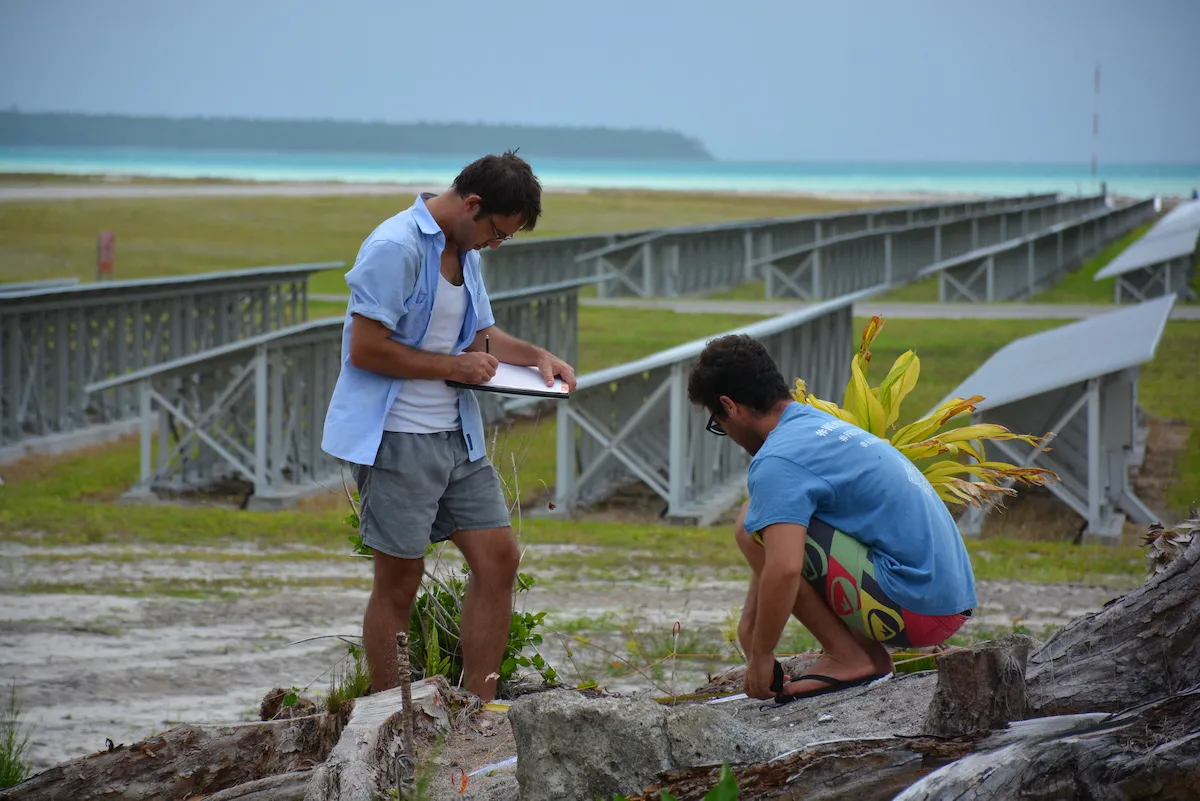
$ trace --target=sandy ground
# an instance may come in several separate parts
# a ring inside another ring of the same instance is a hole
[[[36,769],[102,749],[106,739],[129,744],[181,722],[211,723],[255,720],[262,696],[274,686],[297,686],[323,692],[329,686],[329,671],[347,651],[332,635],[358,636],[367,592],[367,562],[335,553],[318,559],[257,558],[243,550],[141,552],[123,547],[36,548],[0,543],[0,685],[16,687],[30,739],[28,755]],[[743,583],[695,574],[686,583],[642,585],[554,581],[534,588],[527,600],[530,610],[549,610],[553,624],[584,617],[638,622],[638,628],[668,641],[671,624],[680,620],[685,635],[704,630],[710,638],[745,595]],[[1118,592],[1099,587],[982,581],[979,588],[981,606],[970,626],[982,629],[1010,626],[1018,619],[1035,633],[1100,607]],[[192,598],[135,594],[150,581],[191,587],[220,586],[224,594]],[[622,692],[659,691],[618,663],[618,668],[598,677],[609,689]],[[567,681],[575,680],[563,644],[548,636],[542,651]],[[597,648],[566,641],[588,670],[602,670],[614,660]],[[671,686],[684,693],[705,682],[705,669],[680,663]],[[592,640],[618,652],[626,636],[610,626]],[[483,766],[501,743],[482,737],[471,759]],[[658,687],[671,683],[669,670],[657,678]]]

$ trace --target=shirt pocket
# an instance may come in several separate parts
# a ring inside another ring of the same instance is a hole
[[[431,308],[417,296],[413,301],[408,310],[397,322],[396,337],[405,344],[416,345],[422,340],[427,329],[431,314]]]

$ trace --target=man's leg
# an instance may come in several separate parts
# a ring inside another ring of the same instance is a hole
[[[485,457],[473,462],[468,461],[466,448],[461,435],[452,439],[455,464],[434,525],[434,540],[441,540],[449,531],[451,540],[462,553],[469,566],[469,581],[461,619],[461,643],[463,659],[463,687],[488,702],[496,697],[497,680],[488,676],[498,673],[511,625],[512,593],[519,563],[519,550],[511,527],[509,512],[498,476],[490,461]]]
[[[512,610],[512,592],[519,561],[519,553],[511,527],[461,530],[453,534],[453,541],[462,552],[470,568],[470,576],[462,613],[461,642],[464,669],[463,686],[486,702],[495,699],[497,681],[489,675],[498,672],[510,630]]]
[[[881,644],[849,628],[833,611],[822,594],[808,578],[810,571],[806,562],[805,577],[800,583],[792,613],[821,644],[824,655],[807,672],[842,680],[850,680],[891,672],[894,668],[890,654]],[[744,528],[745,504],[737,519],[735,536],[756,578],[761,574],[765,558],[765,551]],[[829,686],[826,682],[807,680],[785,684],[785,692],[791,694],[807,692]]]
[[[410,628],[412,603],[422,580],[424,561],[441,498],[449,481],[453,463],[448,435],[385,432],[374,466],[353,465],[353,473],[360,497],[360,530],[364,545],[372,549],[374,570],[372,589],[363,620],[363,642],[373,692],[384,691],[400,684],[396,664],[396,634]]]
[[[365,612],[363,624],[363,646],[371,680],[371,692],[378,692],[398,686],[400,681],[397,665],[396,634],[409,629],[411,617],[411,604],[419,588],[423,572],[423,559],[411,559],[394,557],[377,550],[373,552],[374,574],[371,594]]]

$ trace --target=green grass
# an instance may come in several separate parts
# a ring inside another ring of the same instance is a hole
[[[895,288],[879,296],[875,300],[880,303],[908,302],[915,303],[935,303],[939,301],[938,286],[938,278],[934,276],[916,282]]]
[[[1092,279],[1095,275],[1153,226],[1155,221],[1151,221],[1115,241],[1095,256],[1085,262],[1082,267],[1070,273],[1054,286],[1029,299],[1029,302],[1063,304],[1078,304],[1111,303],[1113,295],[1112,281],[1097,282]],[[934,276],[917,282],[896,288],[880,296],[877,302],[906,302],[923,303],[938,302],[938,278]]]
[[[332,493],[295,509],[278,512],[251,512],[213,506],[188,508],[186,513],[171,505],[123,505],[115,499],[137,479],[139,449],[134,441],[61,456],[36,458],[0,471],[7,483],[0,488],[0,532],[5,540],[30,544],[63,545],[94,543],[200,548],[238,543],[301,550],[273,558],[320,558],[314,550],[349,550],[350,529],[342,522],[348,508]],[[518,479],[526,513],[521,522],[522,541],[533,544],[557,543],[599,547],[597,553],[543,553],[531,556],[533,567],[569,576],[585,573],[593,577],[653,579],[656,574],[679,579],[678,569],[706,567],[737,572],[743,567],[724,527],[688,528],[529,517],[554,482],[554,419],[498,427],[493,453],[503,476]],[[921,416],[999,347],[1015,338],[1057,325],[1054,321],[1001,320],[973,321],[965,338],[960,325],[945,320],[888,320],[873,348],[871,375],[877,381],[904,348],[914,347],[922,361],[921,380],[904,405],[902,421]],[[1187,420],[1193,431],[1171,497],[1174,508],[1182,508],[1200,492],[1200,381],[1181,354],[1200,352],[1200,322],[1170,322],[1157,360],[1142,371],[1142,401],[1151,413]],[[992,539],[970,543],[980,577],[1046,581],[1093,580],[1139,575],[1140,555],[1136,549],[1080,548],[1064,542],[1013,542]],[[733,321],[723,316],[674,314],[620,309],[587,308],[580,310],[585,342],[608,342],[590,359],[592,371],[729,327]],[[185,593],[233,590],[189,584],[175,589]],[[638,326],[646,337],[639,346],[634,335]]]
[[[1114,294],[1114,279],[1095,281],[1094,276],[1127,248],[1141,237],[1157,222],[1156,218],[1111,243],[1098,254],[1090,259],[1079,269],[1070,273],[1054,286],[1030,299],[1033,302],[1044,303],[1073,304],[1112,303]]]
[[[731,289],[712,293],[702,296],[703,300],[759,301],[766,300],[765,289],[766,280],[757,280],[741,284]]]
[[[31,775],[31,768],[24,755],[30,735],[23,729],[21,720],[22,716],[17,698],[15,684],[10,689],[9,701],[4,708],[0,710],[0,789],[15,786]]]
[[[96,236],[103,229],[116,233],[116,277],[139,278],[307,262],[344,261],[347,267],[314,275],[309,290],[318,293],[344,293],[343,273],[354,259],[361,242],[379,223],[411,205],[411,194],[388,196],[287,197],[212,197],[11,202],[0,204],[0,282],[75,276],[84,281],[94,281]],[[595,191],[586,193],[547,193],[544,197],[544,215],[533,236],[558,235],[824,212],[864,205],[845,201],[784,197],[642,192]]]
[[[1155,360],[1140,371],[1140,400],[1149,413],[1162,417],[1184,421],[1190,429],[1187,445],[1174,465],[1174,481],[1167,491],[1167,502],[1174,513],[1183,516],[1191,505],[1200,505],[1200,374],[1196,369],[1196,354],[1200,352],[1200,322],[1169,321]]]

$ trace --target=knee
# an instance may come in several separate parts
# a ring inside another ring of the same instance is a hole
[[[423,560],[401,559],[389,556],[376,551],[373,557],[375,564],[375,571],[372,592],[373,600],[387,604],[397,610],[402,610],[410,607],[419,589],[423,574]]]
[[[520,552],[510,529],[502,529],[487,537],[487,545],[477,557],[471,567],[471,571],[484,582],[490,585],[503,586],[506,590],[512,586],[518,571],[520,559]]]
[[[744,523],[750,501],[747,499],[742,505],[736,520],[735,529],[735,534],[740,536],[746,534]]]

